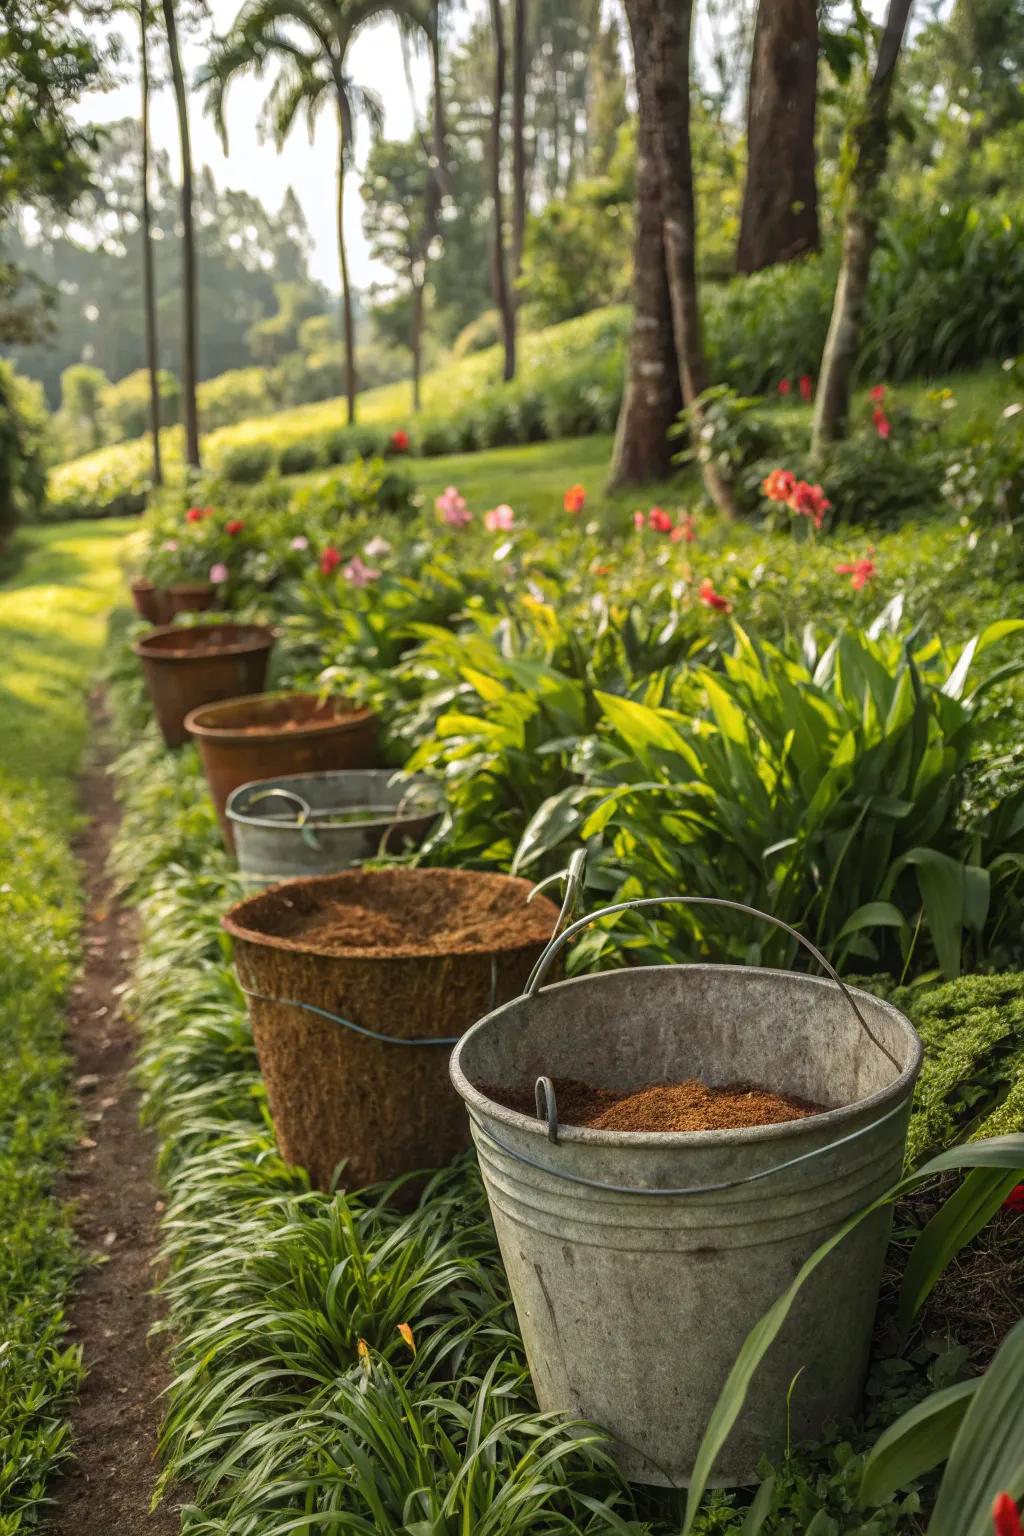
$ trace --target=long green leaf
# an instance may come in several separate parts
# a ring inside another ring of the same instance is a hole
[[[864,1508],[884,1503],[895,1493],[946,1460],[972,1400],[980,1385],[980,1377],[935,1392],[904,1414],[882,1434],[865,1459],[859,1493],[859,1504]]]
[[[869,1205],[846,1220],[839,1229],[808,1257],[787,1289],[751,1329],[734,1362],[711,1415],[692,1472],[681,1536],[689,1534],[718,1456],[743,1407],[756,1370],[781,1329],[806,1280],[841,1242],[874,1212],[902,1197],[933,1176],[960,1169],[982,1167],[1024,1171],[1024,1133],[973,1142],[949,1149],[930,1160],[918,1171],[905,1177]]]
[[[929,1525],[929,1536],[987,1536],[991,1529],[991,1506],[996,1494],[1004,1490],[1017,1499],[1024,1493],[1024,1412],[1020,1411],[1024,1388],[1024,1321],[1019,1322],[1007,1335],[972,1401],[953,1446]]]
[[[971,1172],[920,1233],[912,1251],[901,1284],[899,1307],[901,1325],[907,1329],[951,1259],[971,1241],[994,1216],[1017,1181],[1016,1172],[1008,1174],[1002,1169],[979,1168]]]

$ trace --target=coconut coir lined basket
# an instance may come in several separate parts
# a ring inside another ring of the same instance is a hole
[[[246,999],[281,1154],[307,1169],[314,1184],[327,1188],[341,1162],[349,1189],[445,1164],[469,1143],[468,1120],[448,1078],[449,1047],[435,1043],[395,1044],[373,1039],[311,1013],[297,1003],[318,1007],[393,1041],[426,1041],[458,1036],[494,1006],[521,994],[532,967],[557,924],[558,908],[540,895],[527,904],[529,882],[500,875],[442,869],[389,869],[290,880],[237,904],[224,917],[223,926],[234,940],[236,968]]]

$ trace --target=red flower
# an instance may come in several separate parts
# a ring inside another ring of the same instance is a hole
[[[698,598],[703,604],[716,611],[726,613],[730,612],[732,605],[727,599],[716,591],[711,578],[705,578],[702,582],[698,591]]]
[[[235,536],[243,530],[245,523],[241,520],[236,518],[228,521],[225,525],[225,532],[230,536]]]
[[[393,451],[398,452],[408,452],[410,441],[408,433],[402,429],[398,429],[391,434],[390,445]]]
[[[869,392],[869,398],[874,402],[879,404],[884,400],[886,392],[886,388],[884,384],[879,384],[872,387]]]
[[[1024,1184],[1018,1184],[1009,1194],[1003,1203],[1003,1209],[1007,1210],[1014,1214],[1024,1214]]]
[[[669,537],[672,542],[680,542],[693,543],[696,538],[696,521],[692,513],[685,513],[679,522],[671,531]]]
[[[872,414],[872,419],[879,437],[886,440],[891,436],[891,424],[881,405],[877,405]]]
[[[994,1500],[992,1507],[992,1518],[996,1536],[1024,1536],[1019,1509],[1015,1502],[1007,1492],[1000,1492]]]
[[[193,524],[202,521],[205,514],[204,509],[194,506],[188,509],[185,515],[186,521]]]
[[[877,574],[877,569],[872,558],[870,555],[852,562],[837,564],[834,570],[839,574],[848,574],[851,578],[851,587],[855,590],[862,590]]]
[[[671,533],[674,526],[672,516],[662,508],[656,506],[649,511],[647,521],[650,528],[654,531],[661,533]]]
[[[801,398],[804,402],[809,402],[813,399],[814,387],[813,380],[811,376],[804,374],[799,381],[799,390]]]
[[[791,493],[788,504],[795,513],[812,518],[816,529],[820,529],[824,521],[826,512],[831,509],[831,503],[826,497],[820,484],[812,485],[805,481],[797,481]]]
[[[575,515],[582,511],[585,503],[585,487],[581,484],[575,484],[565,491],[563,498],[563,507],[566,512]]]
[[[333,545],[329,545],[324,548],[320,558],[319,567],[322,574],[329,575],[341,564],[343,556]]]
[[[777,385],[777,390],[780,396],[787,397],[791,392],[792,385],[788,378],[782,378]]]
[[[793,493],[796,486],[796,478],[790,471],[779,468],[772,471],[762,484],[762,491],[768,499],[778,502],[788,502]]]

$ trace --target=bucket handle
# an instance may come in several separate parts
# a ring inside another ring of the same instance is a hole
[[[599,919],[625,911],[634,911],[662,905],[703,905],[734,910],[760,919],[787,933],[808,951],[839,989],[851,1008],[860,1026],[868,1037],[897,1070],[901,1069],[899,1062],[872,1031],[850,990],[832,965],[814,944],[796,929],[781,919],[751,906],[724,898],[694,895],[667,895],[658,897],[638,898],[607,906],[580,918],[554,934],[539,958],[527,981],[523,996],[528,999],[534,997],[556,956],[572,937]]]

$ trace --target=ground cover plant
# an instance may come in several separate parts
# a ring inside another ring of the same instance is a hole
[[[79,874],[68,845],[76,825],[74,780],[87,738],[84,691],[103,639],[104,619],[117,587],[116,545],[125,530],[113,524],[98,529],[52,530],[19,536],[19,564],[0,584],[0,642],[6,662],[0,692],[0,949],[0,1059],[0,1223],[4,1260],[0,1273],[0,1527],[5,1536],[37,1526],[46,1505],[48,1479],[69,1455],[68,1412],[83,1371],[80,1351],[64,1337],[64,1303],[82,1257],[74,1251],[67,1211],[56,1201],[55,1184],[76,1128],[63,1041],[65,1000],[76,969],[80,903]]]

